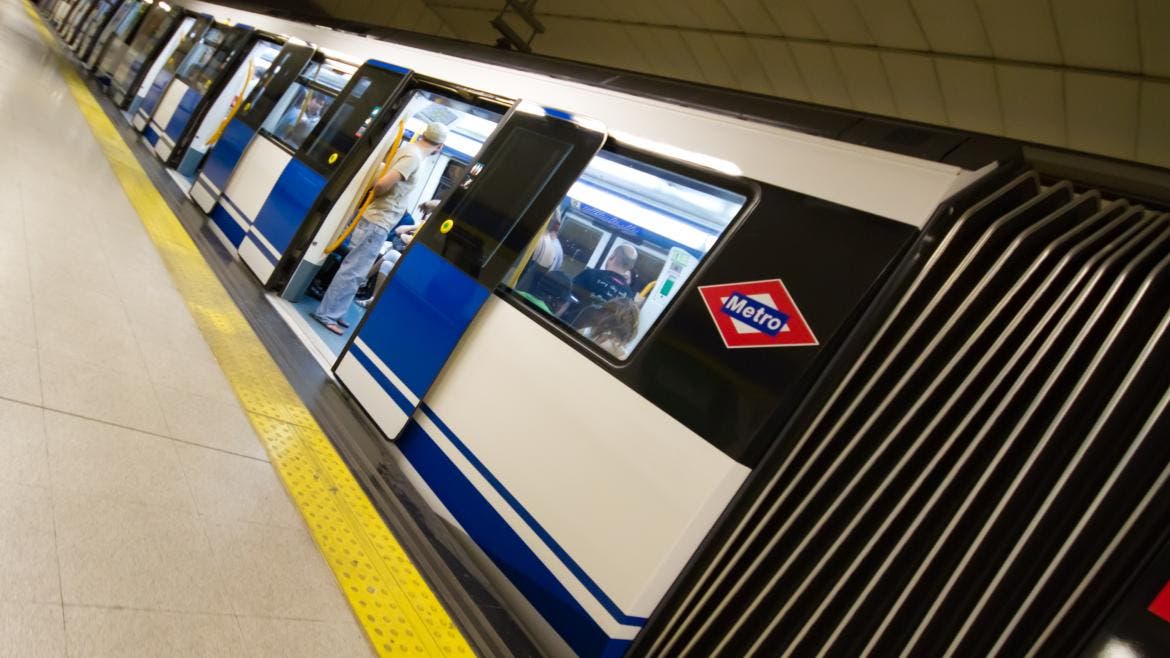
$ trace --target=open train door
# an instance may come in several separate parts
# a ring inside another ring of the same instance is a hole
[[[447,196],[394,267],[382,293],[360,324],[346,352],[335,366],[335,372],[387,436],[393,438],[403,429],[484,303],[603,144],[607,134],[599,122],[519,101],[513,106],[467,170],[461,182]]]

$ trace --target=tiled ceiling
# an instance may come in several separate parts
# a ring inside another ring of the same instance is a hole
[[[1008,137],[1170,168],[1170,0],[536,0],[535,12],[547,29],[531,43],[535,53]],[[324,12],[339,18],[490,44],[500,37],[489,24],[506,0],[313,0]]]

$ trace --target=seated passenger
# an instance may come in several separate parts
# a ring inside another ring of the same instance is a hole
[[[584,303],[602,303],[620,297],[633,299],[634,294],[629,285],[633,269],[636,264],[638,255],[637,251],[631,244],[622,244],[613,250],[606,261],[603,269],[586,268],[573,279],[573,294]]]
[[[626,346],[637,334],[639,322],[639,308],[632,299],[625,297],[617,297],[606,302],[589,314],[589,318],[583,324],[578,326],[578,331],[597,345],[619,359],[626,358]]]
[[[571,281],[567,274],[557,271],[540,274],[533,278],[531,291],[517,291],[518,295],[524,298],[548,314],[558,317],[567,308],[571,299]]]

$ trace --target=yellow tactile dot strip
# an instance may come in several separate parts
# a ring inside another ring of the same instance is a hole
[[[230,382],[288,492],[303,515],[315,541],[333,571],[349,603],[379,656],[473,656],[473,652],[404,552],[330,442],[296,394],[234,303],[85,84],[59,52],[58,68],[132,204],[163,259],[201,331]],[[26,8],[48,45],[56,50],[57,44],[27,0]]]

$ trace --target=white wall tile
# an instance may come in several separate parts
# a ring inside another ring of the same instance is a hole
[[[819,44],[793,42],[789,46],[803,78],[808,86],[810,95],[813,102],[840,107],[848,108],[852,106],[847,87],[840,73],[830,47]]]
[[[1002,134],[1002,121],[1000,116],[999,97],[993,65],[983,62],[945,58],[939,58],[935,62],[951,126],[991,134]]]
[[[861,15],[858,11],[852,0],[805,0],[805,5],[813,15],[828,39],[836,43],[859,44],[873,44],[873,39]]]
[[[997,65],[996,70],[1002,102],[1005,135],[1013,138],[1063,147],[1066,143],[1063,77],[1061,71],[1055,68],[1014,65]]]
[[[1170,3],[1166,0],[1138,0],[1137,7],[1140,30],[1142,72],[1148,75],[1170,77]]]
[[[1121,158],[1133,158],[1136,153],[1139,83],[1136,79],[1119,78],[1115,76],[1067,72],[1065,76],[1065,94],[1068,117],[1068,144],[1070,148]]]
[[[723,5],[734,18],[741,31],[750,34],[768,34],[773,35],[781,33],[779,29],[771,15],[760,0],[722,0]]]
[[[1139,161],[1163,167],[1170,167],[1170,110],[1170,84],[1162,82],[1153,82],[1147,81],[1142,84],[1140,96],[1140,104],[1139,127],[1137,139],[1137,157]]]
[[[889,116],[896,116],[897,112],[892,93],[879,53],[872,49],[837,47],[833,51],[849,92],[854,108],[862,111]]]
[[[1030,62],[1061,63],[1061,53],[1049,0],[978,0],[978,8],[992,51],[996,58]]]
[[[724,60],[732,71],[738,83],[738,88],[748,91],[763,94],[774,94],[775,92],[760,60],[746,38],[738,36],[724,35],[714,35],[713,39]]]
[[[978,56],[990,56],[992,52],[977,8],[973,0],[911,0],[912,4],[932,51]]]
[[[1138,45],[1138,28],[1136,8],[1131,0],[1052,0],[1065,65],[1111,70],[1138,72],[1140,65],[1140,49]]]
[[[927,55],[918,55],[902,53],[883,53],[882,58],[899,116],[917,121],[939,125],[949,125],[945,104],[932,58]]]
[[[780,97],[805,101],[810,100],[809,91],[798,68],[787,43],[779,39],[749,38],[749,43],[763,64],[764,70],[776,94]]]
[[[689,31],[682,31],[683,40],[690,49],[703,75],[703,79],[710,84],[732,88],[740,88],[737,77],[723,56],[711,35],[704,33]]]
[[[929,50],[929,44],[911,5],[909,0],[865,0],[857,3],[857,9],[861,14],[876,44],[892,48],[916,50]]]
[[[760,0],[762,4],[771,15],[781,34],[792,37],[811,39],[825,39],[825,34],[810,11],[805,6],[801,0]]]

